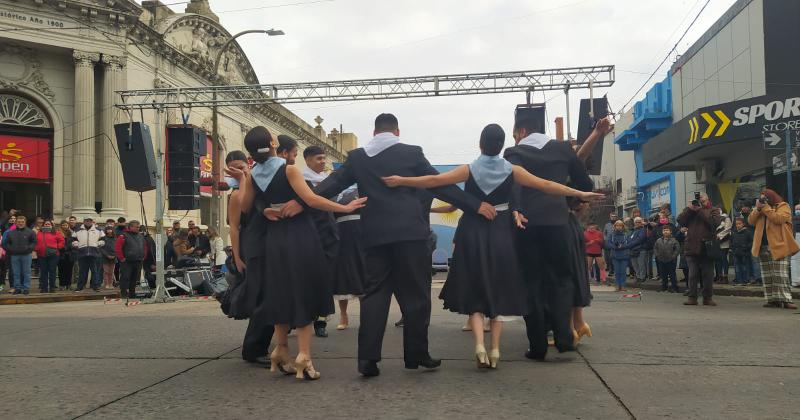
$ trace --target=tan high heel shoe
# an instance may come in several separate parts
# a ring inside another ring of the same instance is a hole
[[[575,347],[577,347],[580,341],[581,336],[579,335],[577,331],[573,329],[572,331],[573,333],[573,343]]]
[[[277,372],[279,369],[282,374],[289,375],[296,373],[288,356],[288,346],[279,346],[281,345],[275,347],[275,348],[271,354],[270,357],[271,364],[270,369],[271,372]]]
[[[476,345],[475,354],[478,369],[485,368],[489,368],[489,361],[487,353],[485,347],[482,345]]]
[[[315,369],[310,359],[304,359],[299,361],[295,359],[294,365],[297,379],[316,380],[320,378],[321,374],[317,371]]]
[[[336,327],[339,331],[347,329],[349,325],[349,321],[348,317],[343,317],[340,319],[340,323]]]
[[[497,369],[497,365],[500,359],[500,354],[499,349],[492,349],[489,354],[489,363],[490,361],[489,367],[492,369]]]
[[[584,323],[577,331],[579,337],[587,336],[588,337],[592,337],[592,332],[590,327],[588,323]]]

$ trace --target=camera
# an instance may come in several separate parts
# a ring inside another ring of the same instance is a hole
[[[692,206],[699,207],[700,205],[700,201],[699,201],[701,196],[700,192],[695,192],[694,195],[694,200],[691,201]]]
[[[768,199],[765,197],[759,197],[758,200],[761,204],[768,204]]]

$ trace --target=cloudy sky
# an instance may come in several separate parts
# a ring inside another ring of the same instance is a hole
[[[597,97],[607,93],[614,112],[624,105],[657,67],[707,0],[316,0],[210,0],[211,6],[231,33],[254,28],[275,28],[284,30],[287,36],[267,38],[260,35],[245,35],[239,41],[254,66],[261,83],[312,81],[538,69],[609,64],[616,65],[616,85],[595,92]],[[392,112],[399,117],[403,142],[422,145],[430,161],[437,164],[466,163],[478,154],[477,143],[481,129],[488,123],[500,123],[507,132],[507,146],[514,145],[510,135],[515,104],[524,103],[524,93],[511,94],[292,105],[288,107],[309,122],[319,114],[328,130],[341,124],[345,131],[356,133],[362,145],[372,137],[372,123],[377,113]],[[712,0],[677,49],[677,54],[685,52],[736,0]],[[566,115],[565,96],[560,92],[536,93],[535,102],[547,101],[549,132],[553,133],[553,118]],[[578,99],[588,97],[588,91],[570,92],[573,137],[577,131]],[[674,53],[649,84],[662,80],[675,57]],[[186,5],[166,0],[173,10],[181,13]],[[642,98],[647,87],[635,99]]]

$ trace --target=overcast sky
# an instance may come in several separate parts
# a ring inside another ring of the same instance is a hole
[[[616,83],[611,88],[598,89],[596,96],[607,94],[615,112],[636,92],[682,34],[707,0],[389,0],[211,0],[211,6],[231,33],[254,28],[284,29],[286,36],[267,38],[260,35],[246,35],[238,39],[253,65],[261,83],[312,81],[498,71],[533,70],[562,67],[616,64]],[[288,107],[314,126],[313,117],[322,116],[326,130],[343,125],[345,131],[357,133],[361,146],[371,138],[374,117],[381,112],[393,112],[400,120],[402,141],[423,146],[430,161],[436,164],[467,163],[478,155],[477,143],[480,132],[487,123],[499,123],[507,132],[506,146],[514,145],[511,136],[514,106],[524,102],[524,93],[509,94],[292,105]],[[685,52],[736,0],[712,0],[678,48],[677,54]],[[536,93],[535,102],[547,101],[549,132],[554,135],[553,118],[565,115],[565,98],[562,92]],[[588,91],[571,91],[572,134],[576,136],[579,98],[588,98]],[[636,99],[641,99],[648,88],[665,77],[675,53]],[[184,4],[170,6],[175,12],[183,12]]]

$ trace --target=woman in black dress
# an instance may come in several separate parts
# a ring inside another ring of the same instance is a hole
[[[333,308],[328,279],[329,271],[326,265],[322,247],[314,225],[307,211],[290,218],[282,218],[279,209],[290,200],[301,200],[311,207],[325,211],[349,213],[363,206],[366,198],[358,199],[345,206],[317,196],[306,183],[300,169],[293,165],[286,165],[286,160],[274,156],[277,143],[265,127],[256,127],[247,134],[244,141],[246,148],[256,163],[252,170],[227,169],[228,174],[240,182],[241,208],[253,208],[271,222],[261,243],[264,248],[264,265],[262,269],[264,288],[259,297],[259,316],[264,316],[264,322],[275,326],[276,347],[271,355],[272,371],[280,370],[285,373],[296,373],[297,378],[311,380],[320,378],[311,361],[312,322],[319,316],[332,314]],[[288,355],[288,333],[291,327],[296,329],[299,353],[292,364]]]
[[[339,237],[339,244],[334,275],[334,288],[333,292],[334,300],[338,301],[340,313],[340,321],[337,326],[337,330],[347,329],[349,322],[347,310],[349,300],[361,297],[364,293],[364,285],[366,277],[366,266],[364,250],[362,245],[360,212],[357,210],[350,214],[339,213],[335,214]],[[358,198],[358,189],[354,186],[342,192],[337,199],[338,203],[345,205]]]
[[[580,219],[588,208],[588,202],[570,197],[568,201],[570,210],[569,219],[569,235],[568,242],[571,249],[573,272],[574,291],[572,317],[573,333],[576,345],[583,336],[592,336],[590,326],[583,320],[583,308],[589,306],[592,298],[589,281],[589,268],[586,256],[586,245],[583,227],[581,225]]]
[[[475,341],[475,356],[479,368],[496,368],[500,355],[499,349],[502,323],[508,317],[528,314],[526,285],[522,277],[514,242],[515,229],[508,203],[514,183],[556,195],[575,196],[588,200],[596,198],[599,194],[581,192],[557,183],[536,177],[521,167],[513,165],[500,156],[505,140],[505,133],[499,125],[491,124],[483,129],[480,139],[481,156],[474,162],[439,175],[408,178],[395,176],[383,178],[389,187],[402,186],[429,188],[466,182],[464,190],[482,201],[495,205],[497,216],[492,222],[476,215],[466,214],[461,218],[454,238],[455,246],[452,265],[445,285],[440,295],[446,309],[469,316]],[[487,354],[484,343],[484,317],[491,318],[491,351]]]

